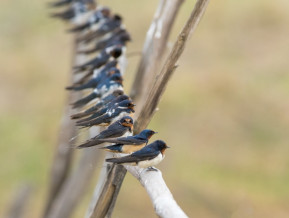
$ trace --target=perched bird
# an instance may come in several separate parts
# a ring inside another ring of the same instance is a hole
[[[155,134],[157,133],[152,130],[146,129],[144,130],[138,134],[133,136],[121,137],[114,139],[101,139],[100,141],[112,143],[116,143],[115,144],[108,146],[103,147],[100,149],[104,149],[107,151],[118,153],[126,153],[130,154],[141,149],[145,146],[146,146],[150,138]]]
[[[120,119],[122,117],[130,115],[130,114],[135,112],[134,110],[134,106],[135,106],[131,100],[125,100],[118,104],[117,107],[109,111],[101,116],[91,120],[79,123],[76,123],[76,126],[89,127],[96,125],[106,126],[115,121],[116,120]]]
[[[98,68],[107,63],[110,57],[112,57],[115,59],[116,59],[121,56],[122,52],[122,47],[118,46],[114,46],[103,50],[100,54],[100,55],[93,59],[81,65],[73,67],[76,71],[77,72],[85,70],[94,68]]]
[[[115,15],[110,18],[106,19],[104,23],[98,27],[95,31],[91,32],[90,32],[79,38],[78,37],[78,41],[85,42],[83,43],[88,43],[92,40],[96,38],[101,37],[108,33],[113,31],[116,29],[121,27],[122,19],[123,18],[119,15]]]
[[[93,48],[84,50],[78,51],[78,53],[82,53],[89,54],[111,46],[117,45],[124,46],[126,45],[126,42],[131,40],[130,34],[124,29],[118,29],[118,30],[114,32],[111,36],[105,39],[97,41],[96,45]]]
[[[89,140],[82,144],[77,147],[78,148],[82,148],[89,147],[103,143],[103,142],[98,140],[102,139],[115,137],[119,137],[124,135],[129,132],[132,132],[133,130],[133,120],[131,117],[127,116],[124,117],[111,124],[107,129],[103,131],[98,135]]]
[[[114,92],[101,99],[98,103],[93,106],[82,112],[71,115],[72,120],[73,119],[76,119],[87,116],[97,111],[103,107],[107,104],[115,99],[119,96],[124,95],[123,90],[115,90]]]
[[[82,119],[76,122],[79,123],[80,123],[94,119],[112,110],[118,106],[121,102],[129,99],[130,98],[126,95],[121,95],[114,99],[113,101],[109,102],[101,108],[99,110],[91,111],[88,113],[85,114],[93,114],[87,118]]]
[[[121,74],[118,68],[113,67],[106,71],[102,71],[102,73],[98,73],[98,75],[94,77],[90,80],[83,84],[78,86],[70,86],[65,88],[68,90],[72,90],[77,91],[92,88],[96,88],[98,85],[99,84],[104,81],[110,77],[114,74],[116,73]]]
[[[93,25],[97,23],[101,20],[106,19],[108,19],[110,15],[110,9],[105,7],[99,10],[95,11],[89,18],[88,21],[83,24],[77,26],[68,30],[70,32],[79,32],[89,28]]]
[[[97,86],[93,91],[92,93],[85,97],[73,103],[72,102],[73,108],[81,107],[85,105],[91,101],[97,98],[101,98],[104,94],[109,94],[118,89],[122,89],[122,76],[119,74],[113,74],[112,76],[102,83]]]
[[[156,169],[152,167],[158,164],[163,160],[165,156],[164,154],[166,149],[169,148],[164,141],[160,140],[157,140],[152,143],[137,151],[127,156],[116,158],[110,158],[105,161],[110,162],[118,164],[127,164],[135,166],[138,166],[142,168],[148,168],[151,170],[156,170]]]

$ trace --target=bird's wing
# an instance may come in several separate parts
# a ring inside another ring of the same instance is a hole
[[[119,144],[128,145],[139,145],[147,142],[146,141],[146,140],[134,137],[135,136],[127,136],[129,137],[124,137],[113,139],[110,138],[101,140],[101,141],[105,141],[106,142]]]
[[[144,151],[146,147],[142,149],[138,151],[137,151],[130,155],[118,158],[112,158],[106,159],[107,162],[111,162],[119,164],[126,163],[136,163],[141,161],[150,160],[158,156],[160,152],[157,150],[156,150],[149,152],[144,152]]]
[[[102,139],[109,138],[119,137],[123,135],[127,130],[127,128],[122,127],[124,126],[116,125],[110,125],[107,129],[103,131],[98,135],[98,139]]]

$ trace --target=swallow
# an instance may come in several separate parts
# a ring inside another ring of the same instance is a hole
[[[87,33],[87,34],[79,38],[78,37],[78,41],[85,42],[83,43],[88,43],[92,40],[103,36],[108,33],[113,31],[121,27],[122,19],[123,18],[119,15],[114,15],[114,16],[106,20],[105,21],[102,25],[98,27],[95,31]]]
[[[84,143],[78,146],[77,148],[82,148],[94,146],[100,144],[104,142],[98,140],[108,138],[118,137],[122,136],[129,132],[132,132],[133,130],[133,120],[130,116],[126,116],[122,118],[111,124],[107,129],[103,131],[98,135],[89,140],[88,140]]]
[[[103,98],[93,106],[82,112],[71,115],[71,119],[76,119],[84,117],[89,115],[100,109],[110,102],[115,100],[118,96],[124,95],[123,90],[115,90],[114,92],[107,96]]]
[[[91,49],[83,50],[77,52],[80,53],[89,54],[100,50],[109,47],[116,45],[123,46],[125,46],[127,42],[131,40],[130,34],[124,29],[119,29],[116,33],[112,34],[111,35],[109,38],[98,41],[95,46]]]
[[[68,32],[80,32],[85,30],[89,28],[94,24],[99,23],[99,21],[104,19],[108,19],[110,15],[110,9],[105,7],[101,9],[96,11],[89,17],[88,21],[83,24],[77,26],[68,30]]]
[[[146,129],[144,130],[138,134],[133,136],[121,137],[114,139],[101,139],[100,141],[112,143],[116,143],[115,144],[108,146],[102,147],[99,149],[104,149],[111,152],[118,153],[125,153],[130,154],[141,149],[145,146],[146,146],[150,138],[155,134],[157,133],[152,130]]]
[[[122,95],[120,96],[119,96],[112,101],[107,103],[107,104],[100,108],[100,109],[87,112],[86,115],[87,116],[91,114],[93,114],[90,117],[82,119],[82,120],[77,121],[77,123],[81,123],[82,122],[91,120],[96,118],[115,108],[123,101],[130,99],[127,95]]]
[[[135,104],[130,100],[127,100],[123,101],[115,108],[109,111],[101,116],[91,120],[79,123],[76,123],[76,126],[89,127],[96,125],[106,126],[115,121],[116,120],[120,119],[120,117],[129,116],[130,114],[135,112],[134,109]]]
[[[107,71],[103,71],[99,73],[90,80],[87,82],[81,85],[77,86],[72,86],[66,87],[67,90],[71,90],[78,91],[91,88],[95,88],[102,82],[103,82],[114,74],[116,73],[120,74],[120,72],[118,68],[112,67]]]
[[[76,72],[85,70],[93,68],[98,68],[107,63],[110,57],[112,57],[115,59],[116,59],[121,56],[122,52],[122,47],[116,46],[117,47],[108,48],[103,50],[100,54],[100,55],[93,59],[81,65],[77,66],[76,66],[73,68],[77,71]]]
[[[169,148],[164,141],[160,140],[157,140],[152,143],[133,153],[127,156],[116,158],[110,158],[105,161],[117,164],[126,164],[136,166],[143,168],[149,168],[149,170],[156,170],[156,169],[152,167],[158,164],[164,159],[165,155],[165,153],[164,155],[166,149]]]
[[[83,107],[81,106],[83,106],[87,104],[91,101],[97,98],[101,98],[104,94],[109,93],[109,94],[115,90],[123,88],[122,87],[122,76],[119,74],[114,74],[109,78],[104,82],[105,83],[100,84],[94,89],[92,93],[77,101],[73,103],[72,102],[73,108]]]

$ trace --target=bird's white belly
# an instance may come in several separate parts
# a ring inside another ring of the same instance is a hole
[[[155,166],[161,162],[163,160],[164,156],[160,153],[158,156],[150,160],[142,161],[138,162],[138,166],[142,168],[146,168],[148,167]]]
[[[126,116],[129,116],[130,114],[126,112],[121,112],[120,114],[111,121],[111,123],[115,122],[120,119]]]

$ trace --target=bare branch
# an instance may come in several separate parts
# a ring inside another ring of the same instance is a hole
[[[150,120],[154,113],[156,109],[161,97],[172,74],[176,68],[176,63],[181,55],[185,47],[186,42],[189,34],[193,32],[200,20],[205,10],[209,0],[198,0],[188,20],[183,29],[179,35],[160,73],[158,73],[155,79],[155,82],[143,107],[138,117],[136,124],[136,129],[139,130],[145,128],[149,124]]]
[[[147,95],[148,88],[143,84],[150,84],[155,75],[155,73],[159,70],[158,67],[160,64],[167,44],[168,38],[170,33],[177,14],[181,5],[183,2],[183,0],[160,0],[158,8],[155,13],[154,18],[148,31],[147,34],[142,53],[143,54],[139,66],[132,88],[131,95],[130,95],[136,102],[139,107],[144,102],[138,100],[142,98]],[[146,80],[146,83],[142,82]]]
[[[33,187],[30,185],[24,185],[22,186],[21,186],[18,192],[13,200],[12,204],[11,204],[8,212],[6,218],[19,218],[24,217],[25,214],[24,211],[29,201],[30,196],[33,190]]]
[[[50,182],[48,190],[48,197],[44,213],[45,215],[49,211],[52,203],[61,189],[63,184],[67,177],[70,170],[74,151],[72,148],[75,143],[74,136],[77,135],[78,130],[74,123],[70,118],[70,115],[76,113],[76,110],[71,107],[69,103],[73,102],[80,98],[81,94],[78,92],[69,92],[66,105],[64,109],[63,115],[60,127],[59,134],[58,144],[55,153],[50,175]],[[73,65],[84,62],[85,56],[77,53],[76,51],[79,49],[80,45],[76,43],[76,37],[75,39],[73,52],[74,58],[73,56],[72,67]],[[79,80],[80,75],[74,75],[71,73],[69,84],[73,84],[75,82]]]
[[[83,151],[81,159],[78,164],[78,168],[76,170],[65,182],[57,198],[53,202],[51,209],[46,217],[51,218],[57,218],[70,217],[79,201],[81,200],[91,181],[94,172],[98,162],[101,156],[99,151],[96,149],[87,149]]]

